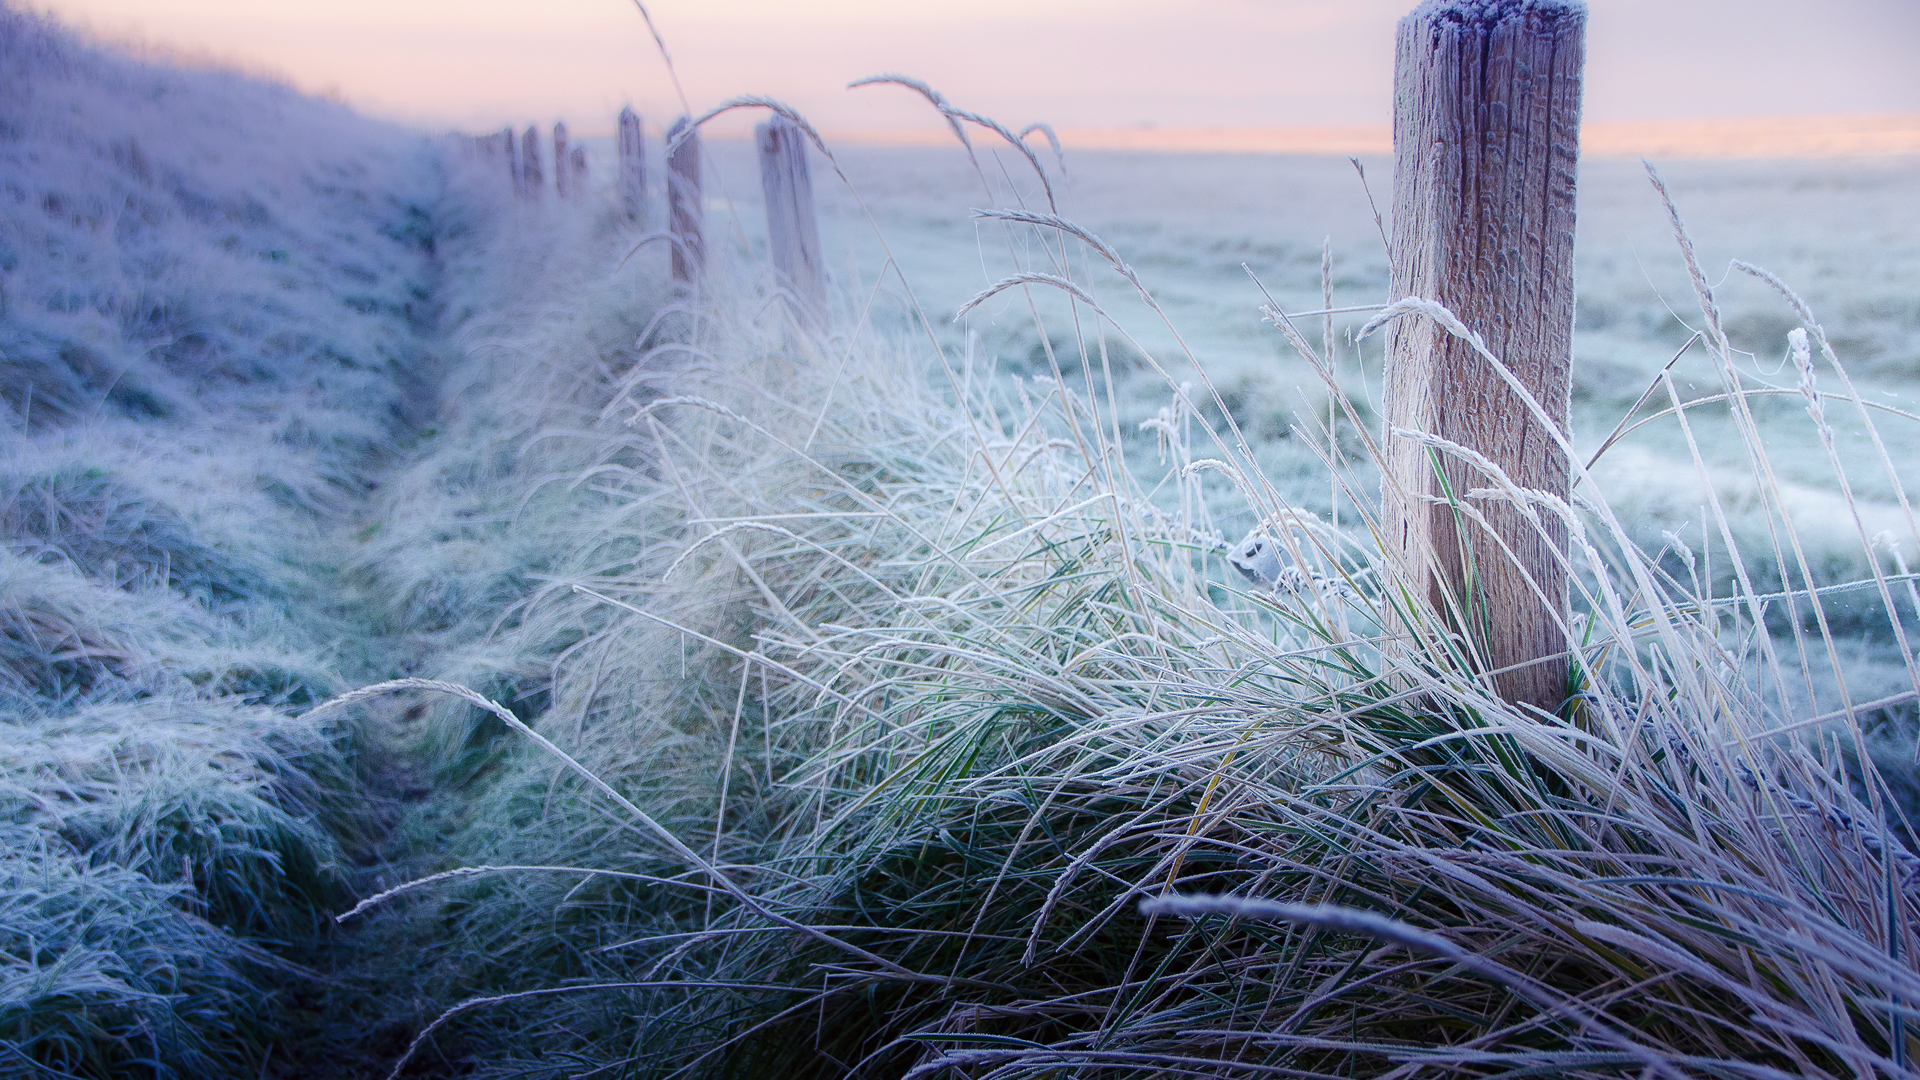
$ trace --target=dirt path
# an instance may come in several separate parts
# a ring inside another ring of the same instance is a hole
[[[444,935],[401,902],[325,928],[319,941],[289,956],[311,975],[290,978],[283,992],[286,1026],[261,1075],[290,1079],[383,1077],[417,1034],[447,1006],[450,990]],[[434,358],[405,380],[399,407],[417,437],[408,450],[374,469],[356,504],[325,537],[325,558],[340,589],[332,614],[362,635],[352,644],[357,662],[343,675],[361,685],[414,672],[431,660],[431,647],[408,628],[392,626],[383,597],[365,581],[341,570],[359,556],[362,542],[381,520],[385,482],[414,462],[443,420],[442,387],[460,350],[446,324],[448,277],[441,259],[433,256],[420,283],[419,304],[407,313],[420,356]],[[361,899],[451,867],[450,845],[468,800],[467,794],[435,782],[416,733],[428,707],[414,696],[390,696],[357,706],[369,722],[363,793],[374,827],[348,849],[348,891]],[[443,1040],[406,1070],[407,1076],[452,1076],[464,1072],[453,1040]],[[430,230],[421,242],[431,257],[439,237]]]

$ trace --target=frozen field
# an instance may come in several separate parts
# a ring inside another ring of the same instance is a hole
[[[1291,312],[1320,309],[1323,242],[1331,247],[1334,307],[1381,303],[1388,283],[1384,244],[1357,172],[1347,159],[1253,155],[1069,152],[1055,193],[1061,213],[1108,240],[1137,271],[1168,317],[1159,319],[1115,273],[1075,265],[1106,309],[1179,380],[1190,377],[1169,322],[1253,429],[1276,439],[1288,433],[1299,408],[1325,399],[1318,380],[1257,313],[1262,298],[1250,272]],[[1870,400],[1913,411],[1920,348],[1920,162],[1912,158],[1657,162],[1679,205],[1753,385],[1796,386],[1785,337],[1798,320],[1770,287],[1730,267],[1736,258],[1772,271],[1800,293],[1827,328],[1839,354]],[[816,160],[825,245],[844,286],[839,302],[851,309],[871,304],[878,322],[909,320],[915,301],[947,344],[964,351],[966,330],[978,335],[973,354],[1016,373],[1038,374],[1045,366],[1026,296],[1005,293],[956,325],[951,315],[972,295],[1016,269],[1051,269],[1044,255],[1010,238],[1011,229],[971,216],[976,207],[1019,205],[1045,210],[1045,195],[1024,158],[993,146],[978,137],[980,169],[960,149],[849,147],[835,151],[847,184]],[[1582,163],[1577,268],[1579,297],[1574,370],[1576,440],[1595,449],[1703,319],[1662,206],[1638,160],[1599,158]],[[1690,470],[1667,467],[1685,449],[1674,424],[1655,422],[1610,450],[1603,461],[1615,492],[1663,519],[1685,514],[1701,500]],[[764,245],[758,178],[748,143],[710,142],[710,206],[734,244]],[[1786,453],[1776,462],[1816,531],[1831,524],[1832,475],[1823,455]],[[1336,322],[1336,365],[1354,396],[1376,402],[1383,339],[1354,344],[1346,336],[1366,318],[1355,314]],[[1771,442],[1815,449],[1799,398],[1778,397],[1757,407]],[[1742,454],[1705,414],[1695,422],[1710,463],[1732,466],[1729,485],[1748,475]],[[1163,381],[1147,372],[1129,380],[1126,419],[1150,417],[1166,397]],[[1878,527],[1891,527],[1893,493],[1884,476],[1862,474],[1853,481]],[[1698,348],[1673,368],[1681,392],[1717,393],[1719,379]],[[1920,429],[1895,419],[1881,429],[1902,470],[1920,447]],[[1363,161],[1381,212],[1391,211],[1391,161]],[[1057,346],[1072,338],[1064,303],[1035,294]],[[1834,416],[1849,456],[1869,452],[1844,426],[1850,416]],[[1041,161],[1057,174],[1060,164],[1042,144]]]
[[[1320,309],[1322,242],[1331,244],[1335,306],[1379,303],[1387,290],[1384,245],[1356,170],[1345,158],[1067,151],[1058,212],[1099,234],[1136,268],[1175,326],[1217,378],[1267,380],[1286,387],[1310,376],[1257,314],[1262,298],[1248,269],[1290,310]],[[1770,289],[1727,268],[1737,258],[1774,271],[1811,303],[1855,373],[1895,397],[1920,367],[1920,163],[1912,158],[1658,162],[1700,251],[1736,345],[1754,351],[1758,371],[1776,373],[1792,317]],[[991,138],[977,139],[981,169],[960,149],[841,147],[835,155],[852,187],[816,163],[825,244],[846,284],[847,302],[864,303],[878,284],[882,314],[904,307],[899,278],[880,274],[889,257],[897,262],[923,309],[948,334],[951,315],[968,297],[1015,269],[1016,254],[1001,226],[971,217],[974,207],[1015,204],[1045,210],[1045,196],[1020,155],[991,147]],[[1577,395],[1595,403],[1628,405],[1701,318],[1664,212],[1637,160],[1602,158],[1582,162],[1579,215]],[[734,241],[764,244],[757,171],[745,142],[712,142],[709,203]],[[1096,295],[1120,323],[1172,363],[1179,357],[1171,337],[1116,275],[1095,273]],[[989,304],[968,323],[994,352],[1025,355],[1032,320],[1007,308],[1021,300]],[[1373,195],[1391,231],[1391,160],[1363,160]],[[1361,366],[1377,374],[1377,342],[1361,351]],[[1040,157],[1051,171],[1059,164],[1043,144]],[[1018,261],[1031,269],[1039,260],[1022,249]]]
[[[1869,574],[1865,548],[1800,395],[1785,336],[1799,321],[1776,291],[1732,266],[1737,259],[1774,272],[1810,304],[1867,401],[1920,413],[1920,307],[1920,159],[1888,158],[1657,161],[1698,250],[1748,387],[1784,390],[1752,402],[1778,486],[1777,512],[1762,511],[1754,471],[1722,405],[1688,413],[1701,464],[1672,418],[1653,420],[1607,450],[1594,474],[1650,552],[1672,536],[1705,553],[1719,540],[1701,516],[1711,487],[1728,508],[1739,543],[1762,549],[1775,526],[1792,524],[1819,581],[1853,580]],[[1073,275],[1177,381],[1192,377],[1179,341],[1191,349],[1256,442],[1264,467],[1300,506],[1325,514],[1333,498],[1300,417],[1327,415],[1324,386],[1257,312],[1263,297],[1248,271],[1290,312],[1321,309],[1323,243],[1331,252],[1333,307],[1383,303],[1387,285],[1386,249],[1358,173],[1347,158],[1068,151],[1063,164],[1041,143],[1060,213],[1105,238],[1134,268],[1165,314],[1164,321],[1116,274],[1072,248]],[[1046,289],[1001,294],[957,324],[952,314],[977,292],[1017,269],[1058,271],[1031,235],[973,215],[986,205],[1046,210],[1046,195],[1025,158],[976,136],[978,169],[961,148],[849,147],[835,150],[843,181],[816,156],[824,244],[840,278],[842,317],[852,322],[866,309],[880,326],[914,322],[915,305],[950,351],[1018,375],[1048,374],[1035,322],[1043,323],[1068,374],[1080,364],[1067,304]],[[1577,445],[1596,451],[1693,332],[1705,325],[1668,218],[1640,160],[1598,157],[1581,164],[1573,421]],[[1850,404],[1826,409],[1865,532],[1911,534],[1894,482]],[[710,231],[724,230],[733,247],[765,248],[758,176],[747,142],[709,142]],[[1384,336],[1352,342],[1365,313],[1335,320],[1335,361],[1345,392],[1368,407],[1377,403]],[[1128,431],[1167,402],[1166,381],[1133,357],[1109,325],[1110,354],[1121,367],[1120,413]],[[1898,692],[1909,680],[1883,629],[1866,632],[1844,659],[1864,692]],[[1901,487],[1920,479],[1920,423],[1878,410],[1873,413]],[[1718,395],[1722,382],[1698,344],[1671,369],[1682,399]],[[1362,161],[1381,213],[1391,212],[1391,160]],[[1758,567],[1758,587],[1777,589],[1792,569]],[[1645,418],[1669,405],[1663,389],[1633,415]],[[1318,317],[1303,326],[1317,345],[1323,332]],[[1840,392],[1829,371],[1819,390]],[[1813,694],[1830,707],[1831,685]]]

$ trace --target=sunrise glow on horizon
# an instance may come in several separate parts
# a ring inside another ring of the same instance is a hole
[[[651,0],[649,6],[695,111],[741,93],[786,100],[826,131],[902,140],[939,127],[925,105],[898,88],[844,89],[850,79],[893,70],[924,79],[960,105],[1022,125],[1037,120],[1078,131],[1312,128],[1380,131],[1390,110],[1393,26],[1414,0],[971,0],[963,4],[830,0],[802,5],[771,0]],[[108,41],[131,41],[282,77],[303,91],[334,94],[361,110],[422,126],[480,129],[564,118],[584,134],[600,134],[623,103],[662,118],[684,110],[646,26],[632,0],[387,0],[277,0],[55,0],[48,11]],[[1591,0],[1586,116],[1601,123],[1682,121],[1709,118],[1920,112],[1920,6],[1900,0],[1831,0],[1812,21],[1790,0]],[[752,121],[743,117],[717,126],[723,136]]]

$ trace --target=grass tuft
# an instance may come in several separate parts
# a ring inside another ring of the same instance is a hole
[[[1754,455],[1746,505],[1707,504],[1709,543],[1656,542],[1586,474],[1570,503],[1518,490],[1495,472],[1458,498],[1468,523],[1492,500],[1571,525],[1576,680],[1556,715],[1508,706],[1439,613],[1397,588],[1373,542],[1379,439],[1316,347],[1275,306],[1270,318],[1328,389],[1289,430],[1322,468],[1274,475],[1221,391],[1176,385],[1170,358],[1104,318],[1104,289],[1148,290],[1117,248],[1064,216],[1014,207],[981,214],[1033,260],[988,291],[1029,296],[1046,364],[1033,378],[1008,378],[865,322],[843,321],[823,340],[793,331],[753,275],[717,270],[668,347],[604,378],[574,486],[595,492],[573,553],[493,637],[501,654],[548,665],[543,709],[504,742],[463,843],[474,871],[420,884],[474,963],[480,992],[433,1027],[490,1046],[488,1075],[606,1071],[629,1076],[1486,1075],[1844,1076],[1902,1072],[1911,1050],[1916,860],[1844,655],[1849,625],[1900,633],[1893,578],[1880,574],[1870,531],[1799,543],[1796,498],[1769,469],[1750,401],[1763,398],[1702,297],[1707,367],[1724,392],[1693,402],[1664,382],[1675,425],[1722,429]],[[1121,426],[1121,404],[1157,376],[1166,406],[1135,432]],[[1445,309],[1422,302],[1382,313],[1456,327]],[[1835,582],[1881,597],[1845,614]],[[1139,367],[1113,374],[1109,335]],[[1841,491],[1858,462],[1834,456]],[[1875,707],[1914,700],[1912,680]],[[1707,491],[1721,478],[1695,454]]]

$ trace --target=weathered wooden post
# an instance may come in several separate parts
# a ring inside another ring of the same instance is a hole
[[[568,148],[568,131],[564,122],[556,122],[553,128],[553,156],[556,194],[559,199],[567,199],[571,193]]]
[[[703,227],[704,215],[701,175],[701,150],[699,132],[690,127],[686,118],[675,121],[668,133],[668,160],[667,193],[669,209],[669,232],[675,239],[672,257],[672,273],[676,281],[693,282],[703,274],[705,259]]]
[[[516,197],[520,194],[521,187],[520,173],[515,134],[510,126],[500,133],[499,137],[503,143],[510,189]]]
[[[630,106],[621,111],[618,120],[618,141],[619,193],[624,212],[631,221],[643,225],[645,220],[645,167],[643,133],[641,119]]]
[[[539,146],[539,133],[536,127],[529,126],[521,139],[521,197],[538,202],[543,193],[544,179]]]
[[[755,128],[768,226],[770,257],[781,285],[793,295],[797,317],[804,324],[818,329],[824,325],[826,309],[826,288],[806,139],[799,126],[778,114]]]
[[[1577,0],[1428,0],[1399,22],[1396,73],[1394,228],[1390,295],[1438,301],[1476,331],[1564,431],[1570,393],[1575,193],[1586,8]],[[1416,439],[1389,435],[1383,506],[1387,545],[1413,598],[1428,600],[1466,644],[1506,700],[1556,711],[1568,693],[1566,527],[1550,508],[1539,507],[1537,527],[1511,502],[1467,496],[1468,490],[1495,486],[1479,468]],[[1397,318],[1389,331],[1386,389],[1389,428],[1431,433],[1487,456],[1519,486],[1567,498],[1570,464],[1548,431],[1484,358],[1423,315]],[[1484,526],[1449,505],[1450,498],[1485,515]]]

